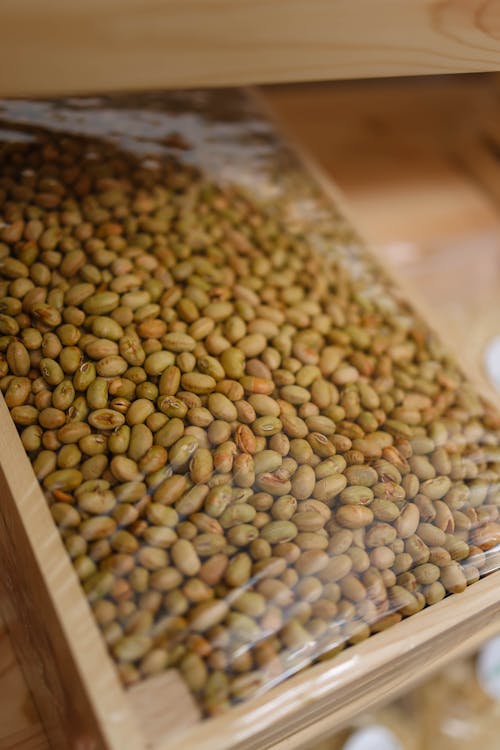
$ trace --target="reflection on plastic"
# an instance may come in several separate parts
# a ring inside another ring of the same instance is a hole
[[[492,383],[495,387],[500,389],[500,336],[499,336],[492,339],[487,345],[484,356],[486,373]]]
[[[491,698],[496,701],[500,701],[500,635],[486,642],[479,652],[476,664],[476,673],[478,681],[483,691]]]
[[[0,385],[86,595],[126,686],[169,668],[178,668],[208,715],[264,691],[317,660],[330,657],[465,587],[498,566],[500,485],[499,412],[482,400],[440,343],[390,282],[243,94],[177,93],[173,95],[58,102],[7,102],[0,105],[8,136],[0,146]]]

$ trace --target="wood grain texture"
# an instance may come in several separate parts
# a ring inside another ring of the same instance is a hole
[[[0,512],[0,564],[2,571],[2,585],[6,595],[2,598],[3,612],[17,655],[21,662],[54,748],[82,750],[123,749],[135,750],[142,746],[134,719],[78,582],[4,401],[0,397],[0,496],[2,500]]]
[[[65,0],[3,0],[0,12],[0,96],[15,96],[209,85],[248,84],[271,82],[500,70],[500,0],[88,0],[78,3]]]
[[[11,642],[4,626],[0,621],[0,750],[48,750],[49,746],[40,719],[12,648]]]
[[[183,733],[195,726],[201,720],[201,715],[187,686],[177,670],[172,669],[150,678],[131,687],[127,692],[127,696],[144,736],[146,746],[154,750],[162,743],[162,738],[168,737],[170,742],[175,733]]]

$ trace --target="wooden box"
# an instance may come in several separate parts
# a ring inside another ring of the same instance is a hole
[[[458,595],[454,595],[327,661],[302,671],[260,697],[251,699],[216,718],[203,719],[178,673],[171,670],[125,690],[120,685],[108,655],[3,399],[0,403],[0,557],[8,623],[20,622],[21,627],[12,627],[12,635],[54,747],[82,750],[180,750],[185,747],[194,750],[255,750],[304,747],[311,739],[320,739],[364,709],[385,701],[402,689],[412,685],[445,662],[471,650],[499,629],[500,601],[498,594],[500,572],[493,573]],[[304,158],[303,167],[338,206],[340,195],[316,167]]]

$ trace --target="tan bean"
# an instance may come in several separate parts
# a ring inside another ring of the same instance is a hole
[[[369,507],[358,505],[344,505],[337,510],[335,517],[340,526],[350,529],[355,529],[362,528],[369,525],[373,520],[373,514]]]

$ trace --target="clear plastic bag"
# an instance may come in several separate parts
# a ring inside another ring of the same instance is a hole
[[[500,413],[480,397],[443,346],[367,252],[361,241],[242,92],[180,92],[168,95],[0,103],[0,386],[90,605],[126,686],[170,668],[179,669],[207,716],[271,687],[299,670],[456,593],[498,567],[500,444]]]

